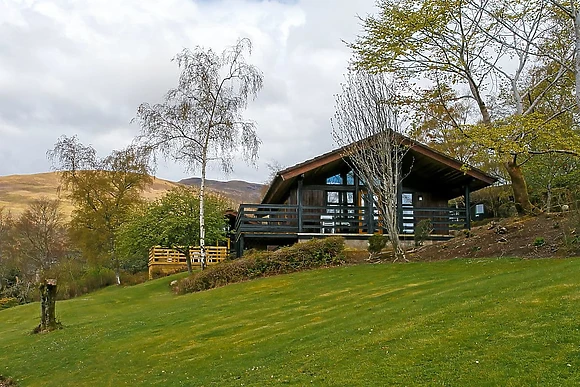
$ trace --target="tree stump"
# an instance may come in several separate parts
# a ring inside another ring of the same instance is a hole
[[[40,324],[35,331],[36,332],[51,331],[59,328],[60,324],[56,321],[55,306],[56,302],[57,286],[56,279],[47,279],[39,285],[41,309],[41,319]]]

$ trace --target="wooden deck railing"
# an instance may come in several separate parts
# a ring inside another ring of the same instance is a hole
[[[149,277],[152,278],[154,272],[159,271],[163,273],[175,272],[187,268],[186,258],[184,254],[177,250],[173,249],[164,248],[160,246],[155,246],[150,249],[148,265],[149,269]],[[205,246],[206,254],[206,261],[207,265],[215,264],[223,261],[227,259],[229,255],[229,248],[226,246]],[[201,266],[201,256],[200,247],[190,247],[190,254],[192,266]]]
[[[377,210],[370,211],[368,207],[344,206],[310,206],[241,204],[239,210],[235,229],[237,235],[255,233],[269,233],[273,234],[294,233],[330,233],[353,234],[370,234],[383,231],[379,214]],[[400,232],[404,234],[413,234],[417,223],[423,219],[429,219],[433,227],[433,234],[448,234],[450,229],[457,228],[467,228],[465,208],[433,207],[429,208],[401,207],[399,215]]]

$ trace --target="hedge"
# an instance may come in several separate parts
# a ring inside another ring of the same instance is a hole
[[[285,247],[273,252],[253,252],[242,258],[217,264],[209,267],[204,271],[198,272],[187,278],[179,280],[175,288],[176,293],[182,294],[206,290],[225,285],[257,278],[306,270],[323,267],[336,266],[345,263],[344,248],[344,239],[340,237],[331,237],[323,239],[314,239],[306,242],[294,244],[293,246]]]

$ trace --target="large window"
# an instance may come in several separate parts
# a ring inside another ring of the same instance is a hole
[[[354,185],[354,174],[352,170],[345,175],[337,174],[326,179],[326,184],[329,185]],[[346,179],[342,178],[344,176]]]
[[[340,174],[337,174],[326,179],[326,184],[331,185],[341,185],[343,184],[343,180]]]
[[[346,178],[346,184],[349,185],[354,185],[354,173],[355,172],[351,171],[347,173]]]

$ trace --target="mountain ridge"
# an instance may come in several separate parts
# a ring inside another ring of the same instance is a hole
[[[206,179],[206,187],[210,190],[217,191],[223,194],[235,202],[236,206],[242,203],[257,203],[261,202],[262,193],[266,186],[265,184],[247,182],[242,180],[236,180],[222,181]],[[199,187],[202,179],[198,177],[190,177],[179,180],[178,183],[190,186]]]
[[[66,216],[70,215],[74,209],[73,205],[60,188],[61,183],[57,172],[44,172],[32,174],[17,174],[0,176],[0,207],[10,211],[13,216],[18,216],[35,200],[42,198],[57,199],[61,199],[61,209]],[[207,186],[210,191],[215,191],[229,198],[236,207],[241,203],[259,203],[264,185],[256,183],[250,183],[240,180],[233,180],[226,182],[207,180]],[[143,197],[147,200],[154,200],[160,197],[167,191],[180,185],[199,187],[200,178],[195,177],[183,179],[179,182],[175,182],[155,177],[152,184],[144,190]]]

